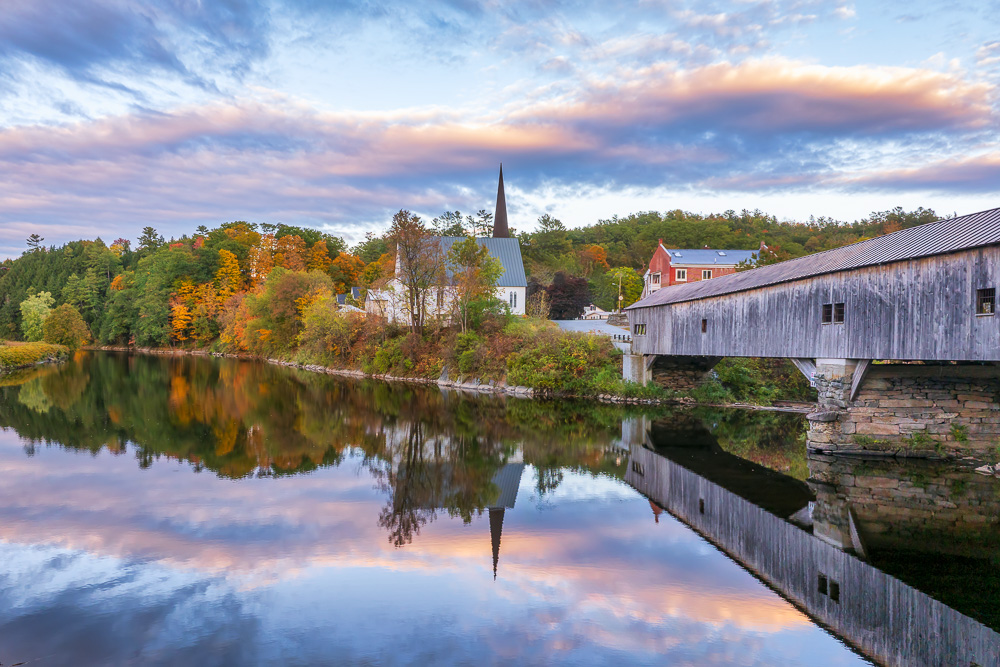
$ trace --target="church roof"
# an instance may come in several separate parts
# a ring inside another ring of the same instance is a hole
[[[526,287],[527,281],[523,263],[519,241],[515,238],[493,238],[481,237],[475,239],[478,244],[487,248],[492,257],[500,261],[504,269],[503,273],[496,283],[498,287]],[[442,253],[447,253],[454,243],[463,240],[467,237],[439,237]]]

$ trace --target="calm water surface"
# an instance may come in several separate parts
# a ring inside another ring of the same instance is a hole
[[[818,491],[805,481],[820,463],[806,460],[798,416],[718,412],[638,414],[609,407],[462,396],[430,389],[347,381],[248,362],[81,353],[71,363],[0,378],[0,662],[45,665],[551,664],[830,665],[871,664],[858,650],[819,623],[824,613],[765,584],[693,514],[656,480],[669,472],[713,490],[708,502],[744,505],[811,539],[814,531],[836,535],[837,518],[804,518]],[[989,595],[947,601],[988,625],[996,612]],[[886,564],[906,562],[905,539],[880,546]],[[922,579],[933,564],[909,577]]]

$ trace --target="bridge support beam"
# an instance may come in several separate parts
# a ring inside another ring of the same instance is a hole
[[[971,455],[990,463],[997,463],[1000,456],[996,449],[1000,436],[1000,368],[995,364],[871,364],[864,360],[817,359],[815,378],[819,401],[817,411],[809,415],[808,447],[811,451],[846,453],[872,453],[936,458],[946,455]]]

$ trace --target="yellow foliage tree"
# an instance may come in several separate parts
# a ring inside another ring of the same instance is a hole
[[[238,261],[236,255],[228,250],[222,249],[219,253],[219,268],[216,273],[215,280],[219,298],[224,300],[241,289],[243,282]]]
[[[323,239],[315,243],[312,247],[309,254],[309,259],[307,267],[309,271],[316,270],[324,272],[328,271],[332,263],[326,243]]]
[[[181,301],[175,299],[171,307],[171,334],[174,340],[181,342],[188,339],[188,332],[193,318],[188,306]]]

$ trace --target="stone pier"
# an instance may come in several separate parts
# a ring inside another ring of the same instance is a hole
[[[808,446],[810,450],[831,453],[880,453],[901,456],[938,457],[952,454],[969,455],[993,463],[1000,462],[1000,368],[993,364],[972,363],[916,364],[870,364],[853,360],[821,360],[817,361],[814,379],[819,398],[817,410],[809,416]]]

